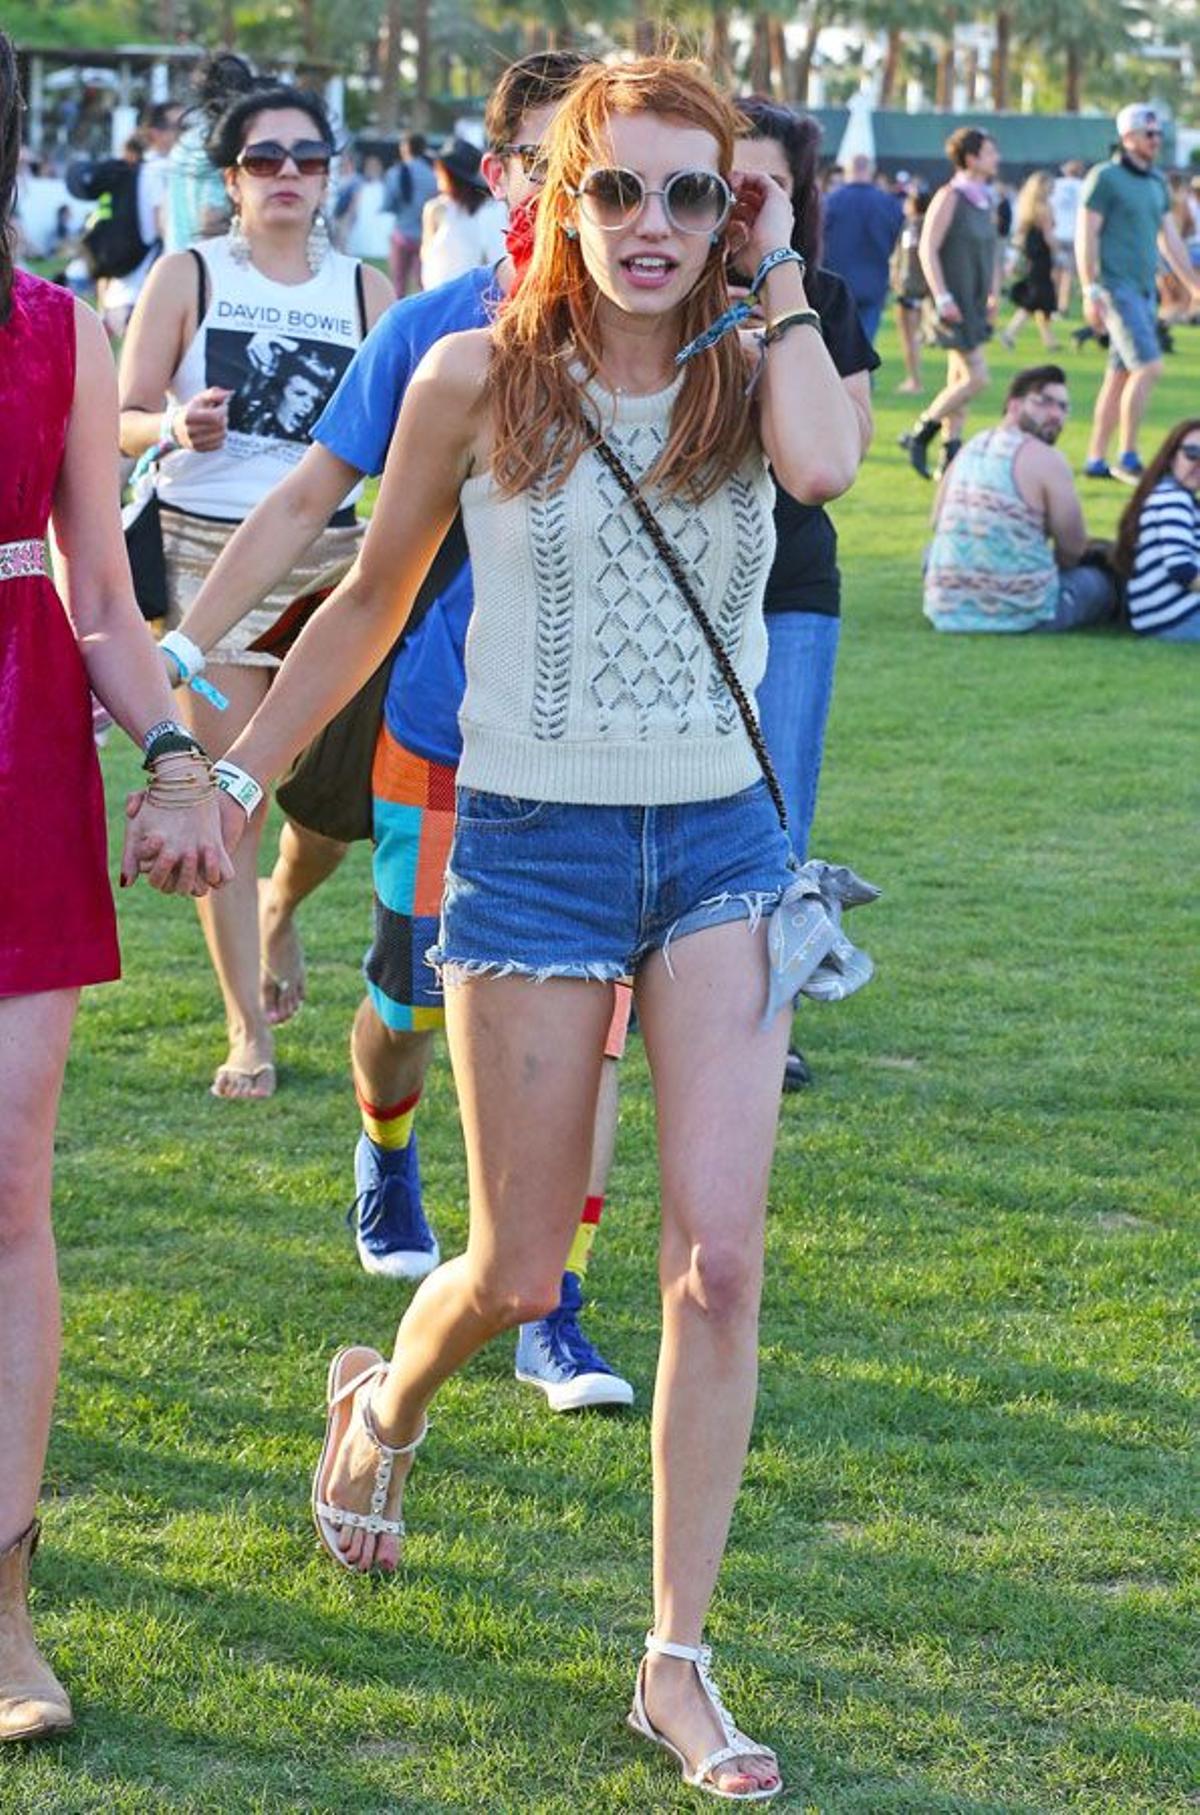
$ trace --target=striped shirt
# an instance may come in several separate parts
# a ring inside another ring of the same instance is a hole
[[[1129,579],[1127,596],[1131,628],[1138,633],[1152,635],[1186,620],[1200,609],[1200,594],[1188,589],[1200,569],[1200,501],[1168,474],[1152,490],[1143,503],[1139,521],[1133,568]]]

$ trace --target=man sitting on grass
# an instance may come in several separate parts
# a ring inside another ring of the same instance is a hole
[[[938,630],[1007,632],[1074,630],[1113,617],[1116,585],[1105,565],[1081,564],[1088,547],[1088,536],[1068,463],[1055,448],[1070,406],[1063,368],[1049,364],[1019,371],[1010,384],[1001,424],[970,439],[941,482],[933,509],[933,536],[926,558],[924,612]]]

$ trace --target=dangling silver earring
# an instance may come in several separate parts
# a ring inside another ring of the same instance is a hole
[[[331,241],[323,209],[318,208],[313,219],[306,242],[306,257],[310,273],[316,275],[321,268],[329,252]]]
[[[578,230],[574,227],[566,223],[560,223],[562,231],[565,237],[571,240],[576,240],[578,237]]]
[[[228,233],[228,248],[230,257],[239,268],[246,268],[251,263],[251,249],[239,212],[235,207]]]

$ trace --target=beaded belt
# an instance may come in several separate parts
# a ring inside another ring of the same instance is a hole
[[[38,540],[25,540],[0,545],[0,582],[18,578],[44,575],[47,571],[44,541]]]

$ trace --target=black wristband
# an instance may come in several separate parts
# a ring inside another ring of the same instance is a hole
[[[168,728],[157,733],[146,748],[143,764],[144,770],[151,771],[158,758],[173,754],[186,754],[207,763],[209,759],[201,745],[183,728]]]

